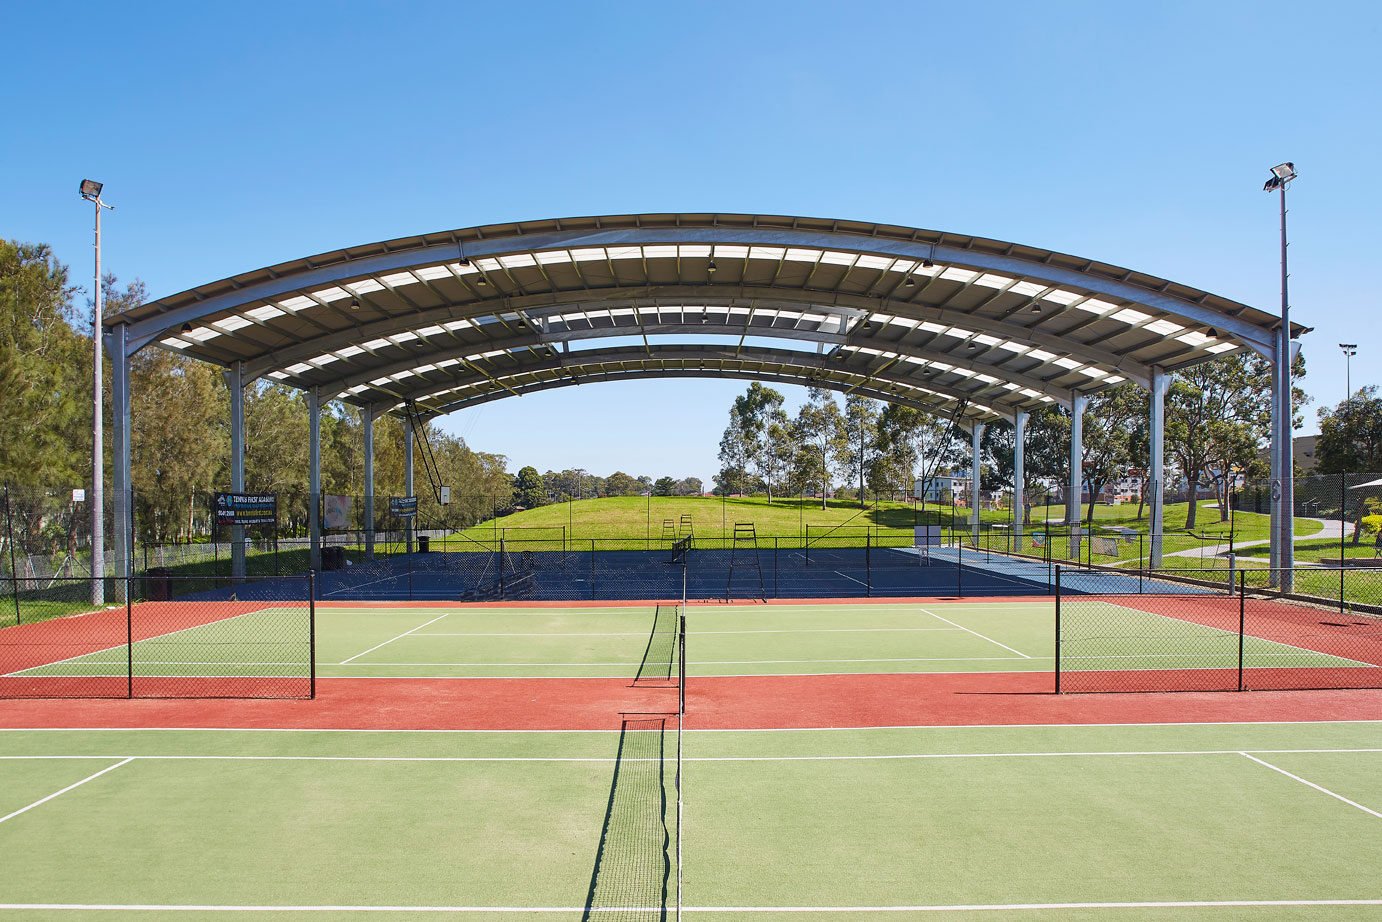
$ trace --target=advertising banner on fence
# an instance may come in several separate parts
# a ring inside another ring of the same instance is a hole
[[[276,494],[222,493],[216,493],[214,510],[217,524],[226,525],[249,526],[272,525],[276,523]]]
[[[323,498],[323,528],[327,530],[344,530],[349,528],[349,522],[353,501],[351,496],[326,494]]]
[[[416,495],[406,497],[391,497],[389,503],[390,515],[399,518],[410,518],[415,517],[417,513],[418,501]]]

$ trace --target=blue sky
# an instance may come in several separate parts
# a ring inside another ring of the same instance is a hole
[[[1358,342],[1353,386],[1375,382],[1382,339],[1375,248],[1382,235],[1382,101],[1376,63],[1382,19],[1377,3],[990,3],[762,3],[595,4],[340,3],[336,4],[7,4],[0,74],[9,104],[0,131],[0,236],[51,243],[80,279],[90,274],[90,212],[75,194],[82,176],[100,179],[118,209],[106,222],[105,265],[124,279],[142,277],[155,297],[238,272],[341,246],[452,227],[565,215],[683,210],[804,214],[905,224],[1012,240],[1112,262],[1184,282],[1273,311],[1278,307],[1275,200],[1259,190],[1270,165],[1290,158],[1302,173],[1292,190],[1292,318],[1307,325],[1308,432],[1318,405],[1343,399],[1344,371],[1337,342]],[[710,477],[728,405],[742,381],[667,381],[596,385],[497,402],[447,419],[474,447],[505,453],[518,464]]]

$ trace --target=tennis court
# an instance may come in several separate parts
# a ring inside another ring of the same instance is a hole
[[[0,732],[0,914],[23,919],[191,914],[201,917],[339,918],[454,914],[470,919],[677,919],[833,919],[847,917],[1315,919],[1382,917],[1382,721],[1325,718],[1369,715],[1375,692],[1191,696],[1054,696],[1055,604],[1051,598],[783,604],[652,603],[515,605],[327,602],[315,605],[317,700],[9,702]],[[282,666],[246,640],[280,636],[261,624],[301,610],[271,601],[159,603],[168,632],[41,662],[28,661],[6,681],[121,680],[132,662],[145,680],[282,677]],[[1101,673],[1216,672],[1225,642],[1211,602],[1195,596],[1194,618],[1159,596],[1086,600],[1090,612],[1159,641],[1129,652],[1123,638],[1085,639],[1080,661]],[[1267,635],[1242,638],[1254,670],[1374,671],[1379,666]],[[22,648],[32,658],[41,629],[86,637],[82,617],[28,625]],[[1250,722],[1213,719],[1227,697]],[[195,606],[196,617],[171,618],[176,605]],[[1162,639],[1185,640],[1169,660]]]
[[[1382,914],[1376,871],[1382,860],[1382,744],[1377,723],[1087,727],[994,727],[732,732],[694,729],[694,702],[683,757],[682,899],[686,916],[717,918],[927,917],[969,906],[962,918],[1227,918],[1354,919]],[[199,909],[198,916],[233,918],[252,910],[279,918],[379,916],[392,911],[454,913],[477,919],[671,918],[676,910],[675,735],[639,718],[626,732],[348,732],[233,730],[5,731],[0,786],[0,905],[17,918],[74,918]]]
[[[905,602],[776,604],[691,604],[686,609],[691,637],[687,666],[691,676],[806,675],[850,673],[1052,672],[1055,664],[1054,603],[1050,600],[931,600]],[[519,606],[325,603],[316,605],[316,675],[323,678],[634,678],[653,661],[670,662],[673,604]],[[7,680],[106,680],[118,695],[129,667],[137,679],[201,676],[290,683],[307,674],[308,639],[287,633],[282,624],[306,625],[306,606],[198,601],[194,603],[152,603],[160,618],[128,647],[103,626],[80,631],[84,617],[101,626],[111,618],[104,613],[0,630]],[[1221,618],[1185,618],[1171,600],[1128,597],[1067,603],[1067,634],[1075,605],[1092,628],[1064,651],[1067,670],[1186,672],[1227,668],[1238,649],[1238,637]],[[1343,682],[1370,682],[1382,664],[1382,646],[1374,623],[1353,631],[1372,645],[1339,646],[1329,613],[1312,614],[1313,622],[1327,625],[1312,635],[1285,635],[1272,627],[1243,639],[1247,665],[1255,671],[1316,669],[1337,672]],[[1234,599],[1195,599],[1195,612],[1238,611]],[[183,607],[196,617],[173,619],[165,613]]]

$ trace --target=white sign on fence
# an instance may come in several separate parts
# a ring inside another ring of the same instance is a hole
[[[448,486],[441,486],[439,500],[441,505],[449,505],[451,501],[451,488]]]
[[[75,503],[85,502],[86,498],[86,492],[84,488],[74,488],[72,491],[72,502]]]

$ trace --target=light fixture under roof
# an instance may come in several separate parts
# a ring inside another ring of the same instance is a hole
[[[193,328],[190,323],[185,322],[180,328],[180,334],[187,334],[191,333]]]
[[[352,297],[350,304],[350,310],[359,310],[361,305],[358,297]]]
[[[915,281],[912,275],[908,274],[906,277],[904,284],[906,288],[915,288]]]
[[[707,272],[711,274],[715,273],[717,270],[717,266],[713,258],[708,261],[707,268]]]
[[[489,284],[484,274],[480,273],[477,278],[476,286],[486,286]]]

